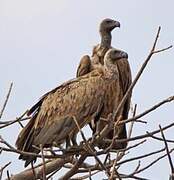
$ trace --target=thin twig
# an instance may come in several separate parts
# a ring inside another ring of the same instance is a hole
[[[153,135],[149,134],[150,137],[154,139],[159,141],[163,141],[163,139],[159,137],[157,137]],[[166,142],[170,143],[174,143],[174,140],[172,140],[166,139]],[[145,132],[148,133],[148,132],[149,131]]]
[[[120,110],[126,101],[131,92],[139,79],[147,65],[151,58],[154,53],[156,46],[159,36],[161,28],[162,27],[159,27],[157,33],[153,46],[148,56],[141,67],[136,76],[134,80],[128,89],[118,106],[115,107],[113,113],[113,119],[115,119],[117,117]],[[112,149],[112,145],[114,144],[114,139],[113,137],[112,142],[108,149]],[[114,127],[116,127],[118,125],[119,121],[116,121]],[[167,50],[171,48],[172,46],[169,47],[164,50]]]
[[[133,129],[134,121],[132,121],[128,132],[128,138],[130,138],[132,134]],[[133,119],[135,117],[137,109],[137,104],[135,104],[133,112]]]
[[[146,139],[144,140],[143,140],[133,145],[126,148],[125,151],[127,151],[136,147],[140,145],[141,145],[147,141]]]
[[[121,178],[124,179],[128,179],[141,180],[150,180],[150,179],[138,177],[134,175],[127,175],[121,174]]]
[[[59,178],[61,180],[65,180],[70,178],[75,174],[77,174],[75,173],[79,170],[78,169],[82,163],[83,163],[87,156],[87,155],[84,154],[82,155],[81,156],[74,166],[71,168],[71,170],[66,173],[63,177]]]
[[[32,168],[26,170],[15,175],[12,175],[11,179],[24,180],[22,179],[29,180],[42,179],[43,175],[43,163],[40,164],[34,167],[35,174],[34,176]],[[47,175],[57,170],[60,170],[64,165],[65,164],[72,161],[72,157],[69,157],[65,158],[60,158],[52,160],[46,161],[46,175]]]
[[[137,140],[149,137],[152,137],[150,136],[156,134],[160,133],[160,130],[156,130],[154,131],[146,133],[148,132],[145,133],[147,134],[136,136],[131,138],[125,139],[117,139],[117,136],[114,137],[114,141],[116,139],[118,143],[126,142],[131,141]],[[166,130],[174,126],[174,123],[172,123],[162,128],[164,130]],[[109,140],[105,140],[109,143],[111,143],[111,141]]]
[[[150,164],[141,169],[136,172],[136,174],[140,173],[144,171],[150,167],[155,164],[160,160],[167,156],[167,154],[165,154],[163,155],[150,163]],[[168,152],[171,153],[174,151],[174,149],[172,149]]]
[[[115,180],[114,175],[116,175],[119,180],[121,180],[121,178],[118,172],[115,168],[117,161],[117,159],[115,159],[112,167],[113,168],[112,171],[111,175],[109,179],[110,180],[114,180],[114,178]],[[114,173],[115,171],[115,174]]]
[[[7,179],[10,180],[10,174],[8,169],[7,172]]]
[[[0,112],[0,120],[2,117],[3,113],[5,109],[10,96],[12,90],[13,84],[14,83],[11,83],[9,89],[4,103],[1,111]]]
[[[0,129],[7,127],[11,125],[20,121],[20,122],[23,121],[29,120],[31,117],[28,117],[20,119],[20,117],[18,118],[16,118],[16,120],[9,121],[5,122],[1,122],[0,124],[4,124],[0,126]]]
[[[140,156],[138,156],[128,159],[118,162],[117,165],[126,164],[124,163],[130,162],[141,159],[151,156],[155,154],[161,153],[161,152],[165,151],[165,148],[163,148],[161,149],[153,152],[147,153],[149,154],[144,154]]]
[[[35,180],[37,180],[37,178],[35,170],[33,164],[33,162],[31,162],[31,168],[33,173],[34,179]]]
[[[43,147],[41,143],[40,145],[41,155],[42,156],[43,168],[43,180],[44,180],[48,179],[46,177],[46,168],[44,155],[43,151]]]
[[[91,146],[86,139],[84,134],[81,129],[75,117],[73,117],[73,119],[78,129],[81,134],[82,137],[85,142],[86,145],[89,150],[89,151],[94,157],[98,162],[106,173],[106,174],[109,178],[109,175],[108,171],[104,165],[97,156],[94,151],[91,147]]]
[[[9,163],[8,163],[1,168],[0,171],[0,180],[2,179],[2,175],[5,168],[9,166],[11,163],[10,161]]]
[[[153,54],[159,53],[167,50],[173,47],[171,44],[170,46],[169,46],[165,48],[153,51]]]
[[[154,105],[150,108],[139,114],[134,117],[130,118],[126,120],[122,120],[120,123],[119,121],[119,125],[123,123],[127,123],[133,121],[142,117],[146,115],[155,110],[161,106],[172,101],[174,101],[174,96],[171,96],[167,98]]]
[[[168,158],[171,170],[171,174],[173,174],[174,172],[174,168],[170,154],[168,145],[163,131],[160,125],[159,126],[161,132],[162,138],[163,138],[166,149],[166,151]]]
[[[89,173],[89,175],[85,175],[80,177],[71,178],[71,180],[85,180],[89,178],[89,180],[93,180],[92,179],[91,177],[95,175],[101,171],[95,171],[97,172]]]

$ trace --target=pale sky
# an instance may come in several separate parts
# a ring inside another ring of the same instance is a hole
[[[136,73],[147,56],[154,40],[155,35],[159,25],[162,27],[158,48],[163,48],[174,43],[174,23],[173,21],[174,13],[173,9],[174,5],[174,0],[141,0],[123,1],[111,0],[106,1],[96,0],[83,1],[79,0],[74,1],[60,0],[32,0],[28,1],[18,0],[0,0],[0,108],[5,98],[10,82],[14,83],[12,94],[2,120],[9,120],[21,115],[25,110],[29,108],[38,100],[41,95],[65,81],[75,77],[76,69],[81,56],[85,54],[91,54],[92,47],[98,43],[100,39],[98,31],[98,25],[103,18],[112,18],[121,22],[121,28],[113,31],[113,37],[112,46],[122,49],[128,53],[133,77],[135,77]],[[174,87],[172,81],[174,74],[174,49],[154,56],[134,90],[132,100],[133,104],[138,103],[138,113],[142,111],[163,99],[174,94]],[[163,126],[171,123],[174,119],[173,103],[164,106],[150,115],[143,118],[148,121],[148,125],[136,124],[132,136],[144,134],[147,130],[157,129],[159,124]],[[167,179],[170,171],[167,159],[164,159],[152,168],[144,172],[141,176],[154,180],[162,180]],[[9,167],[10,172],[14,174],[19,171],[23,170],[23,161],[18,161],[16,155],[9,153],[3,153],[0,157],[0,167],[10,161],[14,162]],[[13,145],[21,128],[17,125],[14,125],[1,131],[0,134]],[[155,141],[151,141],[151,143],[147,143],[142,147],[129,154],[129,157],[159,149],[164,144]],[[169,139],[173,139],[173,134],[171,130],[166,134]],[[129,166],[122,172],[130,172]],[[97,175],[94,179],[101,176]]]

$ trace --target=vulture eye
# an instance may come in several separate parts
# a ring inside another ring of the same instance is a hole
[[[108,24],[111,23],[111,20],[106,20],[107,25]]]
[[[117,51],[115,49],[114,54],[117,54]]]

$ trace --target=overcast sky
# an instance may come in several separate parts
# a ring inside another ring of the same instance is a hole
[[[36,102],[41,95],[65,81],[75,77],[76,69],[81,56],[85,54],[91,54],[92,47],[100,41],[98,30],[98,26],[101,20],[108,17],[120,21],[122,27],[114,31],[112,45],[129,53],[129,61],[131,66],[133,78],[145,59],[151,47],[159,24],[162,28],[158,47],[161,48],[174,44],[174,24],[173,20],[174,14],[174,0],[134,0],[128,1],[124,0],[120,1],[114,0],[103,1],[99,0],[90,0],[86,1],[78,0],[74,1],[60,0],[32,0],[28,1],[18,0],[0,0],[0,105],[1,107],[11,81],[15,84],[6,110],[2,120],[9,120],[21,115],[27,109]],[[158,55],[155,55],[134,90],[132,101],[138,104],[138,112],[141,112],[164,98],[174,94],[174,87],[173,83],[174,71],[174,53],[173,49]],[[168,104],[144,119],[148,121],[147,125],[136,124],[134,129],[133,136],[144,133],[148,130],[157,129],[159,124],[164,125],[173,122],[174,118],[173,104]],[[170,171],[167,159],[159,162],[156,166],[141,175],[154,180],[162,180],[167,179]],[[11,173],[16,173],[23,169],[23,161],[17,161],[17,155],[4,153],[0,157],[0,167],[9,161],[18,162],[12,164],[9,168]],[[13,145],[20,130],[19,125],[15,125],[0,131],[0,134]],[[153,140],[152,144],[146,143],[141,151],[139,150],[129,155],[130,157],[157,149],[163,145],[159,146],[157,142]],[[166,136],[173,139],[173,131],[169,131]],[[123,171],[130,172],[129,167]]]

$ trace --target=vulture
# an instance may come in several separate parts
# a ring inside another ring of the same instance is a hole
[[[87,55],[83,56],[80,61],[80,63],[77,70],[76,76],[78,77],[88,73],[94,70],[100,66],[103,66],[104,62],[104,56],[109,49],[112,48],[111,45],[112,36],[111,35],[112,30],[116,27],[120,27],[120,23],[111,19],[105,19],[101,22],[99,30],[101,38],[101,43],[95,46],[93,50],[92,56],[91,58]],[[128,58],[124,58],[116,62],[118,66],[119,75],[120,87],[122,90],[122,96],[125,96],[124,95],[131,84],[132,83],[132,79],[131,70],[129,65]],[[130,95],[127,99],[123,107],[122,113],[120,114],[122,119],[127,119],[129,111],[131,98],[131,93]],[[93,130],[93,134],[95,134],[97,128],[100,132],[104,127],[106,123],[106,122],[102,121],[96,122],[98,123],[91,121],[93,122],[89,124],[92,130]],[[127,138],[126,126],[124,123],[120,129],[120,130],[117,135],[118,139],[122,139]],[[116,143],[112,146],[114,150],[125,148],[127,145],[127,143]],[[98,146],[100,148],[106,149],[109,145],[101,142]],[[106,137],[106,139],[110,139],[110,141],[113,137],[113,129]],[[118,87],[115,87],[116,92]],[[75,137],[72,138],[75,139]]]
[[[115,86],[115,91],[118,91],[118,87],[120,92],[121,90],[121,96],[119,100],[116,99],[116,104],[114,104],[114,106],[118,106],[122,99],[132,82],[132,78],[131,71],[128,60],[128,56],[125,58],[123,58],[116,62],[113,62],[117,64],[117,65],[119,77],[119,87],[117,86]],[[131,97],[132,93],[130,93],[120,112],[115,121],[117,121],[118,118],[121,118],[121,120],[125,120],[128,118],[129,108],[130,110]],[[119,126],[119,130],[116,133],[117,138],[120,139],[126,139],[127,137],[126,124],[121,124],[123,125]],[[97,125],[93,127],[92,126],[93,134],[94,134],[97,132],[101,132],[101,131],[105,126],[107,122],[105,121],[100,120],[96,123]],[[127,142],[121,143],[119,143],[115,141],[112,147],[113,150],[123,149],[126,148],[127,144]],[[105,141],[102,141],[97,144],[99,148],[105,149],[111,144],[105,143],[103,142]],[[112,139],[114,135],[114,130],[111,130],[105,138],[111,140],[113,140]],[[107,118],[106,116],[103,118]]]
[[[93,119],[100,118],[100,116],[106,117],[108,112],[109,113],[113,111],[112,107],[116,100],[119,101],[122,96],[122,91],[119,91],[119,73],[118,67],[116,62],[124,58],[127,58],[127,54],[126,52],[114,49],[110,49],[106,54],[104,60],[104,65],[96,69],[85,75],[68,81],[59,86],[42,96],[40,100],[29,110],[27,115],[31,115],[32,116],[28,123],[22,130],[18,136],[16,143],[17,149],[27,152],[40,153],[39,146],[46,147],[58,146],[64,143],[67,139],[71,138],[74,134],[78,133],[79,130],[76,123],[82,128],[86,125]],[[25,160],[25,167],[30,163],[36,161],[36,157],[31,156],[27,155],[20,155],[19,159]],[[118,91],[114,91],[116,86],[118,86]]]
[[[108,51],[111,46],[111,41],[112,37],[111,33],[114,28],[119,27],[120,27],[120,23],[117,21],[107,18],[100,23],[100,25],[99,30],[101,38],[101,43],[95,46],[94,45],[92,56],[90,60],[90,57],[87,55],[83,56],[80,61],[79,65],[77,69],[76,77],[78,77],[86,74],[93,70],[97,66],[104,63],[103,61],[105,53]]]

